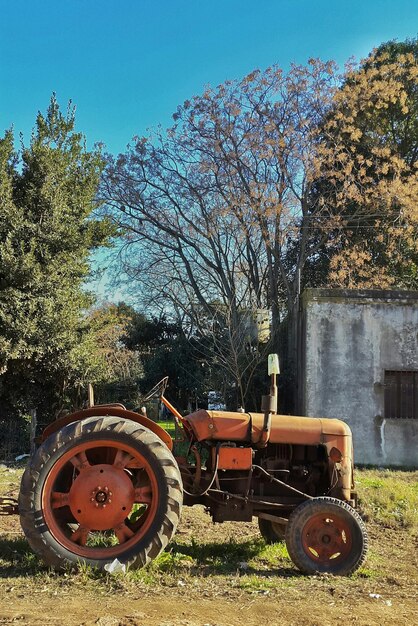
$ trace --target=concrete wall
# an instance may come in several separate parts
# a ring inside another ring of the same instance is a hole
[[[334,290],[310,289],[305,292],[302,299],[301,382],[301,407],[304,415],[322,417],[336,417],[348,422],[353,432],[356,462],[386,465],[406,465],[418,467],[418,419],[384,419],[384,370],[418,370],[418,292],[358,290]]]

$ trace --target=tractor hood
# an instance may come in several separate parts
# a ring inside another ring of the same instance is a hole
[[[220,411],[208,411],[202,409],[183,418],[189,425],[198,441],[207,440],[238,441],[250,444],[257,444],[260,440],[265,416],[261,413],[240,413]],[[351,431],[348,425],[337,419],[316,418],[273,414],[271,418],[271,429],[269,443],[282,443],[312,445],[325,444],[329,439],[345,437],[351,440]]]

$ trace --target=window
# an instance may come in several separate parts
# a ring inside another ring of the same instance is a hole
[[[384,398],[385,418],[410,419],[418,419],[418,371],[385,371],[385,381],[384,385],[385,393]]]

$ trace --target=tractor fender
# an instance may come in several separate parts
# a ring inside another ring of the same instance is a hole
[[[160,438],[171,452],[173,448],[173,442],[171,436],[160,426],[148,417],[126,409],[121,405],[99,405],[83,409],[60,418],[48,425],[44,430],[41,436],[41,442],[45,441],[52,433],[56,432],[65,426],[71,423],[95,416],[100,416],[105,417],[110,416],[132,421],[142,425],[147,428]]]

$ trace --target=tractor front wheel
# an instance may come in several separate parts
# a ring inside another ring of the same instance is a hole
[[[356,511],[346,503],[331,497],[319,497],[304,502],[295,509],[289,518],[286,530],[286,544],[289,555],[296,566],[305,574],[326,573],[336,575],[349,575],[359,568],[364,562],[366,557],[368,544],[367,533],[364,523]]]
[[[182,503],[182,483],[177,463],[165,444],[153,433],[143,426],[131,421],[108,416],[99,418],[95,416],[66,426],[49,437],[37,451],[23,475],[19,503],[22,527],[31,547],[47,564],[60,568],[82,562],[102,570],[116,559],[127,567],[142,567],[159,555],[174,534],[179,519]]]

